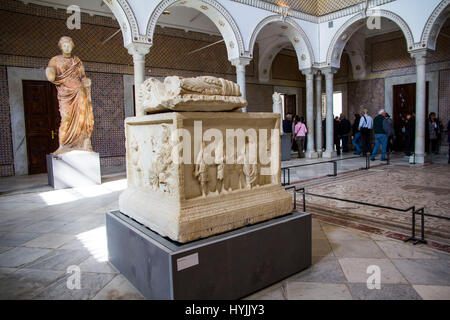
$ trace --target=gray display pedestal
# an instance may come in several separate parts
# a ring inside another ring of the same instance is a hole
[[[60,189],[102,184],[101,183],[100,158],[98,153],[82,151],[73,151],[57,156],[50,154],[46,156],[48,177],[48,183],[55,189]]]
[[[163,237],[119,212],[115,211],[106,213],[106,224],[109,258],[110,263],[116,268],[148,299],[239,299],[266,287],[303,270],[311,265],[311,215],[307,213],[297,212],[257,224],[218,235],[184,244],[175,243]]]
[[[281,161],[287,161],[291,159],[291,136],[287,134],[284,134],[280,136],[281,140]]]

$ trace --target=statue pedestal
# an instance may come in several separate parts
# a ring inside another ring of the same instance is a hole
[[[168,112],[137,117],[127,118],[125,122],[127,158],[127,177],[128,187],[119,197],[119,208],[121,212],[150,228],[154,231],[175,241],[184,243],[271,219],[292,212],[292,196],[281,187],[279,122],[281,116],[270,113],[213,112]],[[251,146],[257,148],[257,164],[246,166],[241,151]],[[201,149],[205,147],[203,157],[214,154],[212,163],[197,165]],[[215,160],[219,153],[217,147],[223,150],[224,163],[221,169]],[[173,154],[183,155],[186,159],[177,163],[173,162]],[[252,133],[256,134],[252,144],[245,139]],[[181,139],[177,138],[179,133],[183,134]],[[261,157],[262,152],[268,157]],[[220,139],[215,135],[221,135]]]
[[[60,189],[102,184],[101,183],[100,158],[99,153],[83,151],[71,151],[57,156],[50,154],[46,156],[47,162],[48,179],[49,185],[56,189]]]
[[[106,213],[106,228],[109,262],[127,278],[141,293],[147,299],[201,300],[222,299],[234,300],[244,297],[286,278],[311,266],[312,245],[311,234],[311,215],[303,212],[295,212],[267,221],[222,234],[184,244],[172,242],[117,211]]]
[[[291,159],[291,150],[292,144],[291,139],[291,135],[285,134],[284,134],[280,136],[281,140],[281,161],[287,161]]]

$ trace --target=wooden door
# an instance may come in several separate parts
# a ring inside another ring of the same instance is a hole
[[[39,81],[23,80],[23,92],[24,100],[25,122],[28,162],[28,170],[29,174],[43,173],[47,172],[46,163],[46,155],[56,150],[59,146],[58,139],[58,131],[60,120],[60,116],[58,106],[57,94],[55,85],[47,81]]]
[[[291,95],[285,94],[284,97],[285,112],[285,116],[289,113],[291,113],[293,117],[294,118],[296,114],[296,95]]]
[[[416,105],[416,83],[409,84],[397,85],[393,86],[393,113],[392,117],[394,122],[394,128],[396,136],[396,140],[394,146],[394,150],[399,151],[405,151],[405,136],[402,131],[406,118],[408,112],[415,113]],[[429,84],[427,81],[426,86],[426,115],[428,115],[428,104]]]

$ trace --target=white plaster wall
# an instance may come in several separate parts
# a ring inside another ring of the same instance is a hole
[[[342,17],[338,19],[333,20],[333,27],[331,28],[328,27],[329,23],[328,22],[320,23],[318,28],[319,46],[319,50],[320,54],[316,58],[316,63],[325,63],[327,58],[328,49],[332,40],[334,36],[345,23],[347,21],[357,14],[353,14],[348,16]]]

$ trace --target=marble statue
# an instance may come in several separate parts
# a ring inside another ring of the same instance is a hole
[[[225,79],[208,76],[203,76],[192,78],[184,78],[176,76],[165,77],[164,83],[154,78],[150,78],[144,81],[139,90],[137,102],[140,107],[144,109],[147,113],[155,113],[163,111],[229,111],[238,109],[247,106],[247,102],[242,96],[238,85]]]
[[[273,113],[280,114],[281,119],[283,118],[282,115],[282,97],[280,93],[276,92],[274,92],[272,96],[273,102]],[[281,121],[280,124],[280,134],[281,136],[284,132],[283,131],[283,126]]]
[[[91,97],[91,80],[86,77],[84,67],[81,61],[78,57],[71,54],[74,47],[74,41],[69,37],[64,36],[60,38],[58,45],[63,53],[50,59],[46,72],[47,79],[56,85],[58,94],[59,108],[61,119],[61,123],[59,129],[59,148],[52,154],[56,155],[65,153],[74,150],[92,151],[91,141],[90,139],[93,128],[94,122]]]

